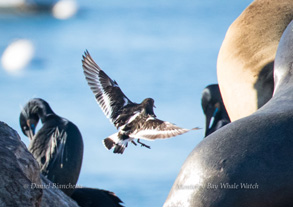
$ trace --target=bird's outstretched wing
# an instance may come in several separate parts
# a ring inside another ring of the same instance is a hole
[[[135,130],[131,133],[130,132],[129,137],[133,138],[150,140],[159,139],[170,138],[179,135],[183,134],[191,130],[196,130],[200,128],[187,129],[181,128],[169,122],[160,120],[153,117],[152,117],[148,119]]]
[[[119,114],[119,110],[127,105],[132,103],[124,94],[121,90],[116,81],[112,80],[94,61],[87,50],[83,56],[82,64],[84,71],[85,76],[88,83],[95,96],[97,101],[105,115],[114,123]]]

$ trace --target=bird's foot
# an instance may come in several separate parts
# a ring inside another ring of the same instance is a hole
[[[131,143],[135,145],[136,146],[138,145],[132,140]]]
[[[141,140],[139,138],[137,141],[140,145],[141,143],[141,147],[145,147],[150,149],[150,146],[147,145],[139,141]]]

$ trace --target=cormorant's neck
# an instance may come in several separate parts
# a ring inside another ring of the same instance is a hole
[[[52,115],[56,115],[55,114],[51,108],[47,103],[41,103],[43,104],[39,104],[37,113],[42,122],[43,123],[44,123],[48,116]]]

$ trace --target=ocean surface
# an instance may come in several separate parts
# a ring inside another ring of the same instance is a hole
[[[251,0],[236,1],[232,0],[212,1],[188,0],[154,0],[144,1],[140,0],[110,1],[100,0],[96,1],[78,0],[78,13],[68,20],[55,19],[50,13],[31,13],[11,12],[0,13],[0,56],[9,44],[18,39],[27,39],[31,41],[35,50],[33,58],[18,74],[11,73],[0,65],[0,120],[5,122],[18,132],[23,142],[28,146],[29,140],[21,132],[18,119],[21,108],[29,99],[37,97],[45,99],[57,114],[70,120],[78,126],[83,136],[84,144],[84,159],[78,185],[109,190],[114,192],[122,199],[126,206],[137,207],[162,206],[184,161],[195,146],[203,139],[205,119],[201,107],[201,92],[207,85],[217,83],[216,66],[218,52],[229,26],[251,2]],[[97,63],[111,78],[116,80],[130,100],[140,103],[144,98],[151,97],[155,100],[155,112],[158,118],[168,121],[185,128],[201,127],[201,130],[193,131],[167,140],[145,141],[152,149],[148,149],[130,144],[123,155],[114,154],[103,147],[102,140],[117,131],[104,115],[95,100],[94,96],[85,80],[81,64],[82,56],[86,48]]]

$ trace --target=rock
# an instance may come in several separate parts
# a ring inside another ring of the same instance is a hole
[[[42,189],[32,188],[30,187],[32,183],[41,184],[39,169],[38,163],[28,151],[25,145],[21,141],[19,136],[16,131],[11,128],[6,124],[0,121],[0,160],[1,158],[0,167],[0,206],[17,206],[36,207],[40,206],[41,202],[42,194]]]
[[[66,207],[78,207],[78,206],[75,201],[74,201],[69,197],[62,191],[56,187],[55,187],[53,183],[46,178],[41,174],[42,185],[43,189],[43,195],[42,200],[41,207],[61,207],[59,206]]]
[[[39,166],[37,162],[21,140],[17,132],[4,123],[0,121],[0,160],[1,158],[0,167],[0,206],[41,207],[78,207],[75,201],[74,201],[55,186],[54,186],[52,182],[48,180],[40,174]]]

